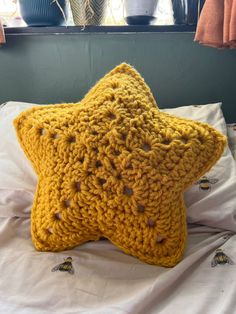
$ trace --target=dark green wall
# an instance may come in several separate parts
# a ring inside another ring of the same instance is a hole
[[[160,107],[170,107],[182,105],[223,101],[223,109],[228,122],[236,121],[236,86],[235,82],[236,70],[236,51],[230,50],[219,50],[201,46],[193,41],[194,33],[151,33],[121,34],[113,33],[107,34],[83,33],[85,34],[47,35],[7,35],[7,44],[0,49],[0,103],[10,100],[49,103],[79,100],[96,81],[116,65],[125,61],[135,66],[149,84]]]

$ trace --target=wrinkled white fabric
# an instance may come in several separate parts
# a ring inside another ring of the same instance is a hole
[[[0,312],[10,314],[70,314],[74,313],[93,314],[155,314],[159,313],[166,314],[180,313],[185,314],[197,314],[202,313],[213,314],[236,313],[235,291],[236,287],[236,265],[230,265],[211,267],[211,262],[217,248],[221,248],[232,260],[236,261],[236,235],[232,235],[228,232],[207,227],[193,226],[189,228],[189,238],[188,245],[184,259],[175,267],[170,269],[146,264],[133,257],[126,255],[106,240],[91,242],[71,250],[58,253],[44,253],[35,251],[30,238],[30,220],[21,218],[0,218],[0,225]],[[53,267],[63,262],[68,255],[73,258],[74,275],[64,272],[51,272]]]
[[[33,202],[34,196],[34,192],[26,190],[20,189],[4,189],[0,190],[0,217],[29,217],[29,213],[31,212],[31,207]]]
[[[33,198],[32,196],[35,190],[37,182],[37,177],[30,163],[26,157],[18,142],[13,124],[14,118],[18,116],[19,113],[33,106],[34,105],[27,103],[9,102],[0,108],[0,187],[0,217],[11,217],[15,216],[22,217],[29,216]]]
[[[227,129],[229,142],[229,146],[233,155],[234,159],[236,160],[236,122],[232,124],[227,124]]]
[[[10,102],[1,108],[0,113],[0,139],[1,137],[0,146],[0,190],[7,189],[18,189],[30,191],[34,192],[37,180],[36,175],[30,163],[26,157],[18,142],[15,130],[13,124],[13,120],[17,117],[19,113],[27,109],[28,108],[32,107],[32,104]]]

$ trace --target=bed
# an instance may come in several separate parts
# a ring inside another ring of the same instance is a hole
[[[31,241],[30,224],[30,214],[37,178],[29,163],[20,148],[12,124],[13,120],[19,113],[34,105],[20,102],[8,102],[0,107],[0,136],[2,140],[0,146],[0,165],[1,169],[0,190],[0,267],[1,271],[0,290],[0,309],[2,313],[37,314],[55,313],[118,314],[125,313],[140,314],[203,313],[216,314],[236,312],[235,292],[236,288],[236,197],[235,193],[236,181],[235,140],[236,136],[235,124],[226,125],[220,103],[203,105],[195,105],[163,110],[172,114],[209,123],[228,136],[229,145],[215,167],[202,180],[197,182],[186,192],[185,199],[188,215],[188,242],[184,257],[175,267],[168,268],[147,264],[132,256],[126,254],[106,239],[86,243],[76,248],[56,253],[36,251]]]
[[[172,269],[149,265],[140,262],[135,258],[126,255],[105,240],[94,243],[88,243],[79,248],[61,253],[37,253],[30,242],[30,223],[29,218],[13,218],[2,218],[0,224],[1,265],[0,298],[0,308],[3,313],[118,313],[197,313],[205,312],[210,313],[235,313],[235,265],[230,265],[210,267],[216,250],[220,248],[233,259],[236,254],[235,244],[236,236],[230,232],[199,226],[189,226],[189,241],[184,260]],[[60,272],[52,272],[53,267],[61,263],[69,256],[73,258],[74,275]]]

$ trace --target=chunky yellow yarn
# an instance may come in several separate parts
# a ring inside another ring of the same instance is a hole
[[[19,115],[14,122],[20,143],[38,175],[38,184],[32,211],[32,238],[36,248],[41,251],[59,251],[71,248],[90,240],[97,240],[102,237],[106,237],[125,252],[139,258],[145,262],[169,267],[174,265],[182,258],[186,242],[186,216],[183,198],[183,191],[210,169],[224,151],[225,137],[208,125],[176,117],[160,112],[149,89],[139,74],[130,65],[122,64],[108,74],[96,84],[80,103],[34,107]]]

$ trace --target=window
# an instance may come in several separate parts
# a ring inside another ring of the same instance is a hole
[[[6,26],[12,27],[23,26],[27,26],[22,19],[21,20],[19,6],[17,0],[0,0],[0,17],[2,21]],[[124,11],[123,0],[108,0],[108,5],[103,25],[126,25],[124,17]],[[159,0],[156,14],[157,18],[153,24],[162,25],[169,25],[173,24],[173,19],[172,0]],[[67,22],[67,25],[74,25],[72,15],[70,11]]]
[[[155,15],[157,19],[151,24],[158,25],[167,25],[182,24],[188,27],[181,27],[174,28],[183,31],[195,28],[201,9],[204,4],[205,0],[158,0],[157,10]],[[11,27],[26,26],[26,25],[20,15],[18,0],[0,0],[0,18],[4,25]],[[124,0],[107,0],[108,3],[104,20],[102,25],[110,25],[108,26],[117,25],[127,25],[124,16]],[[66,25],[69,26],[73,26],[74,24],[72,14],[69,6],[69,12]],[[191,28],[187,26],[191,24]],[[148,32],[150,28],[146,28]],[[167,27],[166,29],[171,29]],[[69,3],[69,0],[66,1]]]
[[[26,26],[20,15],[19,8],[17,0],[0,0],[0,18],[2,22],[3,25],[8,26],[16,27],[21,26]]]

